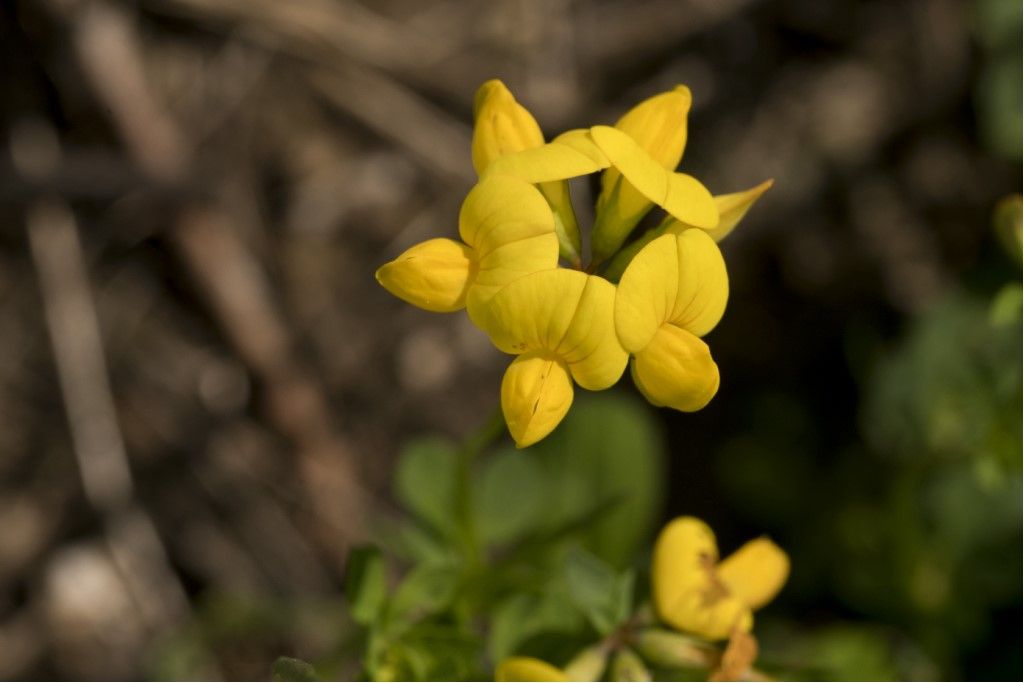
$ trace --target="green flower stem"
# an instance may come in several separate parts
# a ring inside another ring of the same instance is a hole
[[[473,467],[477,456],[491,446],[504,434],[505,426],[503,415],[500,406],[479,430],[467,437],[460,448],[455,493],[456,517],[466,557],[470,565],[478,565],[482,560],[482,551],[476,527],[472,486],[473,482]]]

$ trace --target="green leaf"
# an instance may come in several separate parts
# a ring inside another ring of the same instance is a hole
[[[407,510],[444,535],[450,537],[454,535],[456,528],[456,521],[454,504],[458,463],[458,447],[447,440],[435,437],[424,437],[410,441],[400,455],[395,475],[394,492],[396,498]]]
[[[317,674],[312,665],[304,661],[299,659],[281,656],[275,661],[272,667],[272,676],[274,681],[318,681],[322,680]]]
[[[496,452],[488,459],[476,485],[475,501],[477,527],[484,542],[490,544],[501,544],[520,538],[535,528],[545,510],[546,484],[543,471],[533,456],[507,447]]]
[[[456,565],[442,564],[440,565],[421,565],[412,569],[397,588],[389,607],[389,615],[394,619],[409,621],[438,612],[449,606],[454,598],[459,575]]]
[[[619,568],[628,565],[647,541],[660,514],[664,495],[665,471],[664,447],[658,428],[649,410],[630,397],[605,392],[578,395],[572,409],[560,427],[548,438],[531,448],[546,473],[551,496],[545,511],[545,523],[551,526],[558,526],[594,508],[595,504],[611,500],[620,501],[616,508],[594,523],[582,538],[587,549]]]
[[[587,626],[564,590],[552,590],[541,593],[518,593],[496,606],[493,612],[489,634],[488,650],[493,661],[499,661],[519,652],[521,644],[535,636],[546,633],[570,633],[582,631]]]
[[[565,579],[570,597],[575,606],[584,614],[601,636],[608,635],[628,617],[631,612],[634,577],[631,572],[619,574],[609,564],[580,548],[573,548],[566,554]]]
[[[345,594],[348,600],[350,614],[356,622],[365,625],[371,624],[376,620],[387,597],[387,591],[384,560],[379,550],[371,546],[362,546],[352,550],[348,558],[345,581]]]

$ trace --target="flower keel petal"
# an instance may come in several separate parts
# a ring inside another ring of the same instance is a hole
[[[518,449],[530,446],[548,435],[562,420],[570,408],[573,397],[573,386],[568,369],[563,362],[547,353],[530,352],[517,357],[505,372],[501,388],[501,400],[503,413],[510,432]]]
[[[665,406],[685,412],[694,412],[706,406],[717,392],[720,382],[719,371],[706,344],[693,334],[674,325],[665,324],[647,346],[636,354],[632,366],[632,374],[637,387],[650,402],[657,406]]]

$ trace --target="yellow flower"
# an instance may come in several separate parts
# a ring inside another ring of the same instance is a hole
[[[484,83],[476,93],[474,107],[474,129],[472,143],[472,155],[474,167],[480,177],[489,170],[496,161],[508,155],[544,146],[543,133],[534,118],[527,109],[517,102],[506,86],[499,80],[493,79]],[[556,236],[558,237],[561,256],[577,267],[580,263],[581,247],[579,229],[569,195],[568,185],[564,180],[565,176],[544,180],[532,180],[538,187],[548,202],[554,215]]]
[[[751,540],[720,563],[714,534],[706,524],[694,517],[678,517],[665,527],[656,541],[652,563],[652,589],[655,606],[661,619],[674,628],[713,640],[727,639],[735,630],[745,632],[751,629],[753,622],[752,612],[768,603],[781,589],[789,573],[789,560],[785,552],[765,537]]]
[[[551,681],[569,681],[570,679],[563,671],[544,661],[533,657],[517,656],[504,659],[498,666],[495,675],[495,680],[500,682],[523,681],[534,681],[538,682]]]
[[[397,258],[378,269],[376,276],[381,285],[394,295],[416,306],[435,312],[453,312],[464,307],[475,322],[482,320],[487,301],[506,284],[527,274],[556,267],[558,258],[558,245],[550,209],[537,189],[525,181],[507,176],[489,174],[471,190],[462,206],[459,217],[459,232],[464,243],[442,238],[432,239],[412,247]]]
[[[573,380],[585,389],[598,390],[608,388],[618,380],[625,368],[627,356],[615,335],[613,317],[616,287],[602,278],[567,269],[552,269],[519,278],[499,291],[490,301],[486,320],[481,323],[499,349],[517,356],[505,373],[501,388],[502,411],[518,448],[526,447],[542,439],[558,425],[569,409],[573,398]]]
[[[714,328],[723,314],[728,296],[728,281],[724,262],[717,246],[707,234],[699,230],[688,230],[679,235],[662,235],[643,248],[626,269],[617,288],[614,315],[616,333],[623,348],[634,356],[631,369],[636,386],[652,404],[688,412],[699,410],[711,400],[719,387],[719,372],[708,347],[700,338]]]
[[[687,138],[687,117],[692,101],[691,92],[684,86],[678,86],[672,90],[647,99],[625,114],[615,125],[615,129],[632,142],[632,150],[620,142],[597,143],[604,149],[605,144],[616,144],[616,155],[609,154],[614,165],[602,175],[602,190],[597,202],[597,209],[593,237],[593,249],[597,262],[602,261],[617,251],[631,231],[655,203],[659,203],[660,196],[652,196],[644,187],[650,185],[652,177],[671,175],[681,161]],[[628,156],[635,157],[639,151],[647,160],[646,168],[640,169],[634,161],[624,168],[618,164]]]

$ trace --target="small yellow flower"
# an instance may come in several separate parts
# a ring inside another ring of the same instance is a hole
[[[512,94],[500,80],[493,79],[484,83],[476,93],[474,107],[474,129],[472,143],[472,155],[474,167],[480,176],[489,171],[495,162],[506,156],[538,148],[544,145],[543,133],[534,118],[527,109],[517,102]],[[568,185],[561,176],[545,180],[532,180],[538,187],[548,202],[554,215],[556,232],[562,257],[575,265],[580,263],[581,247],[579,229],[569,195]]]
[[[688,230],[679,235],[664,235],[654,240],[640,251],[624,272],[617,290],[614,315],[616,332],[623,348],[634,356],[631,368],[636,386],[652,404],[689,412],[703,408],[716,393],[719,385],[719,372],[708,347],[700,338],[714,328],[723,314],[728,296],[728,281],[724,262],[716,243],[701,230]]]
[[[482,325],[498,348],[517,357],[508,368],[502,381],[501,398],[503,413],[518,448],[526,447],[542,439],[558,425],[569,409],[573,398],[573,380],[587,390],[607,389],[618,380],[625,368],[627,356],[615,335],[613,317],[616,287],[602,278],[567,269],[552,269],[519,278],[495,294],[488,305],[488,318]]]
[[[379,269],[376,274],[378,282],[394,295],[416,306],[435,312],[453,312],[465,307],[472,320],[481,321],[487,301],[506,284],[527,274],[556,267],[558,258],[558,247],[551,210],[537,189],[525,181],[507,176],[489,174],[471,190],[462,206],[459,217],[459,232],[464,243],[442,238],[429,240],[413,247]]]
[[[713,640],[720,640],[730,637],[734,630],[746,632],[752,628],[753,620],[752,612],[768,603],[781,589],[789,573],[789,560],[785,552],[765,537],[751,540],[720,563],[714,534],[706,524],[694,517],[678,517],[665,527],[656,541],[652,563],[652,589],[655,606],[661,619],[674,628]]]
[[[517,656],[508,658],[499,663],[495,675],[495,680],[501,682],[524,681],[536,682],[555,681],[567,681],[571,680],[563,671],[544,661],[533,657]]]

